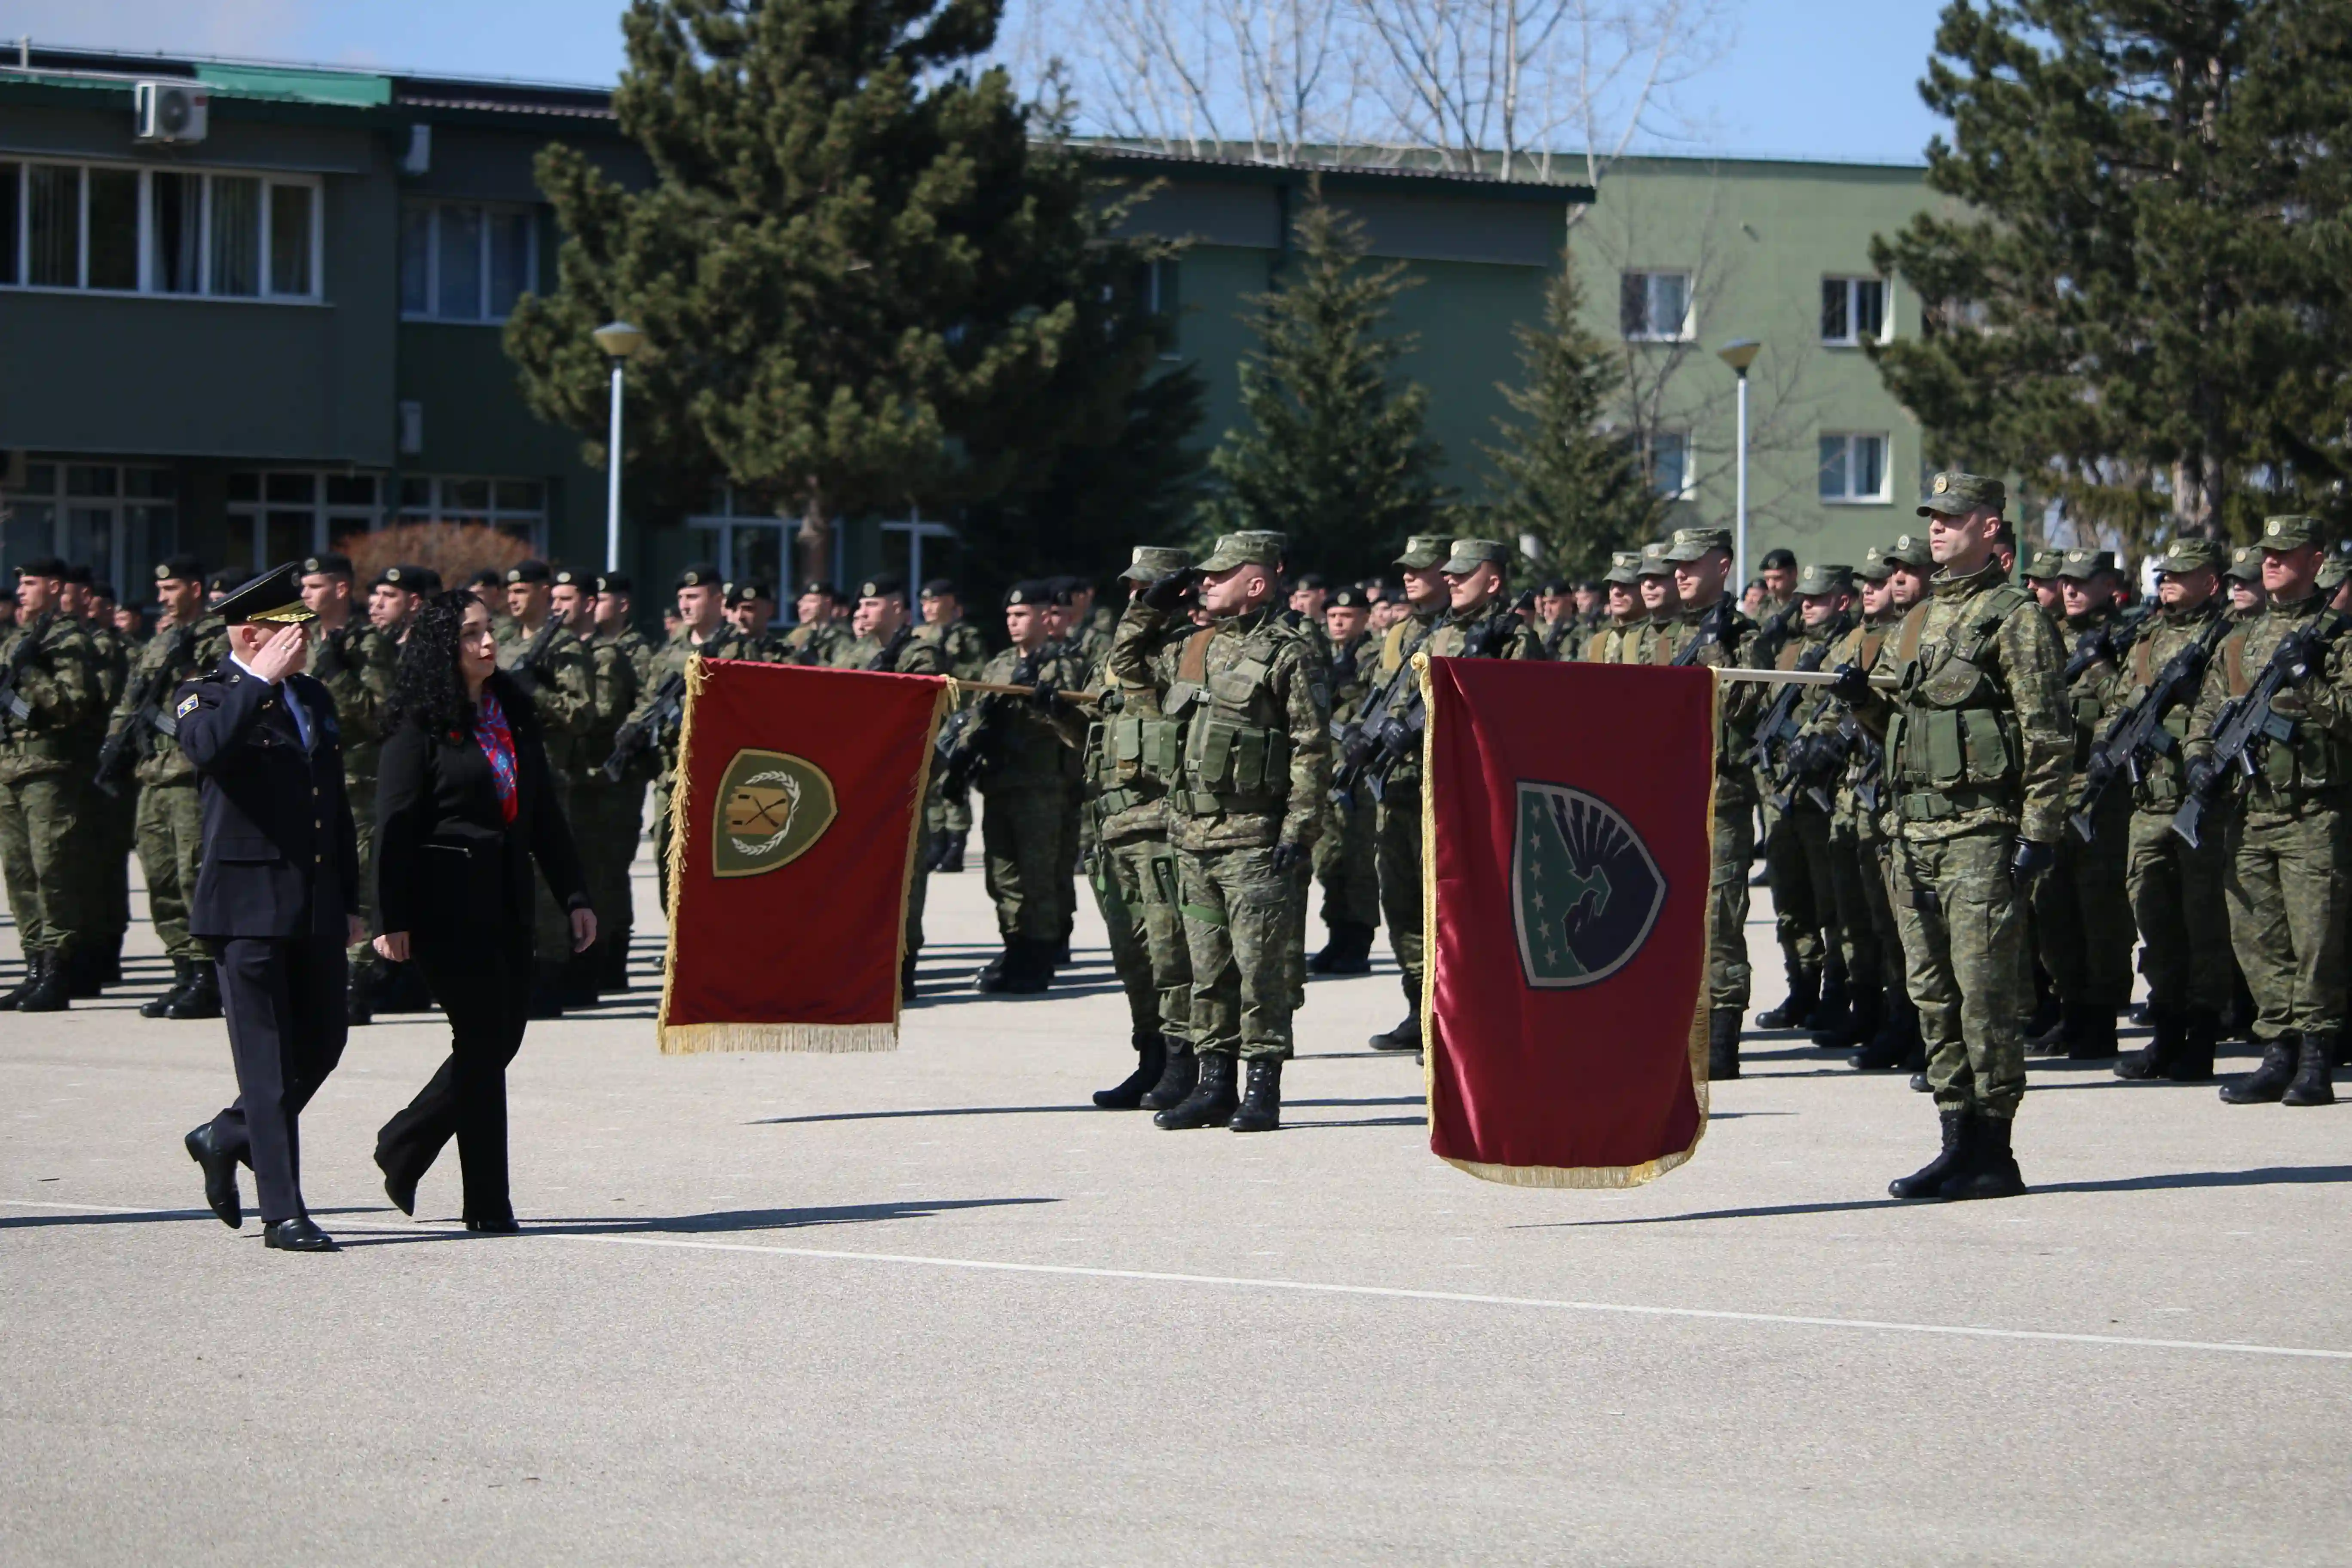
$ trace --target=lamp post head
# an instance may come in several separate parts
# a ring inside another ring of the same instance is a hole
[[[1763,345],[1758,341],[1751,339],[1737,339],[1727,342],[1718,351],[1718,357],[1743,378]]]
[[[630,323],[617,320],[593,331],[590,336],[608,356],[617,360],[626,360],[639,351],[646,340],[645,331]]]

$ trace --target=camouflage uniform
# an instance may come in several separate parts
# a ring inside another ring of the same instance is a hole
[[[2065,653],[2027,590],[2007,584],[1997,556],[1970,575],[1938,571],[1929,592],[1880,647],[1875,671],[1898,682],[1885,736],[1899,881],[1895,910],[1928,1056],[1927,1079],[1947,1124],[1947,1173],[1962,1175],[1995,1150],[2007,1158],[2007,1127],[2018,1109],[2026,1083],[2019,1017],[2030,994],[2021,898],[2011,869],[2016,839],[2053,846],[2063,826],[2073,736],[2060,679]],[[2005,504],[2003,485],[1974,475],[1941,474],[1920,510],[1958,514]],[[1863,712],[1885,718],[1886,700],[1874,691]],[[1897,1195],[1932,1195],[1938,1187]]]
[[[871,672],[940,677],[948,673],[938,645],[922,637],[910,623],[887,641],[871,637],[858,638],[845,651],[843,668]],[[908,973],[924,943],[923,918],[926,902],[929,846],[927,829],[919,832],[908,896],[901,962]],[[877,585],[898,593],[896,585],[867,583],[862,597],[877,597]]]
[[[622,637],[594,636],[582,639],[587,659],[591,700],[584,726],[576,738],[577,770],[570,790],[570,820],[599,931],[593,952],[594,982],[600,989],[623,989],[627,985],[626,963],[635,922],[631,872],[642,828],[646,781],[637,770],[625,770],[622,780],[613,781],[604,771],[619,726],[635,707],[641,694],[637,663]]]
[[[92,715],[101,714],[102,680],[90,638],[79,622],[54,611],[10,627],[0,642],[0,668],[7,665],[29,639],[33,651],[16,681],[16,691],[31,708],[23,719],[7,719],[0,747],[0,868],[26,960],[65,965],[100,923],[89,903],[86,877],[78,879],[68,862],[89,840],[80,817],[91,791],[87,782],[95,762]]]
[[[1886,794],[1883,754],[1875,737],[1864,736],[1851,747],[1835,789],[1832,842],[1850,857],[1859,881],[1859,900],[1877,958],[1875,971],[1853,971],[1849,980],[1859,987],[1854,1017],[1848,1039],[1865,1052],[1855,1067],[1892,1067],[1902,1059],[1917,1031],[1905,988],[1903,949],[1891,902],[1891,843],[1882,818]],[[1882,646],[1902,617],[1892,606],[1880,616],[1864,618],[1841,638],[1829,658],[1827,668],[1873,668]],[[1873,582],[1882,582],[1892,571],[1875,545],[1866,554],[1861,575]],[[1851,710],[1842,702],[1835,707],[1841,715]]]
[[[81,781],[87,788],[80,818],[89,835],[89,853],[86,858],[77,855],[77,875],[85,879],[94,923],[85,948],[79,990],[95,995],[101,984],[120,979],[120,954],[130,921],[128,863],[135,843],[136,798],[128,792],[112,797],[89,786],[87,773]],[[133,645],[105,618],[84,619],[84,629],[90,640],[100,680],[100,704],[88,718],[92,757],[103,739],[110,716],[127,688]]]
[[[1834,780],[1819,779],[1807,787],[1776,788],[1772,802],[1779,819],[1778,840],[1794,840],[1810,897],[1801,901],[1811,910],[1818,929],[1801,935],[1818,943],[1824,973],[1842,984],[1825,989],[1823,1014],[1810,1026],[1843,1029],[1843,1015],[1858,990],[1870,995],[1881,961],[1870,921],[1853,840],[1837,836]],[[1822,670],[1837,668],[1839,651],[1855,627],[1843,614],[1819,627],[1803,624],[1775,661],[1787,669],[1803,661]],[[1801,745],[1818,746],[1832,743],[1845,710],[1822,687],[1801,689],[1795,710]],[[1849,568],[1841,564],[1809,567],[1798,582],[1798,595],[1829,591],[1848,579]]]
[[[935,771],[931,794],[926,808],[927,826],[935,844],[940,845],[940,869],[961,870],[962,846],[973,824],[968,796],[961,791],[950,799],[940,774]],[[990,655],[985,638],[975,624],[961,616],[944,626],[924,625],[917,634],[939,647],[949,676],[962,682],[977,679]]]
[[[137,727],[145,734],[130,742],[139,758],[131,773],[139,786],[135,810],[135,841],[144,877],[155,933],[176,967],[207,961],[209,954],[189,933],[187,900],[193,893],[201,854],[202,823],[196,773],[175,741],[157,725],[174,722],[170,699],[183,681],[194,679],[216,666],[227,654],[226,627],[218,617],[205,613],[194,622],[185,652],[176,650],[175,627],[159,626],[157,634],[144,644],[110,721],[108,736]],[[132,699],[147,690],[154,693],[154,705],[149,712],[134,711]]]
[[[750,657],[757,653],[733,628],[721,620],[706,639],[698,641],[685,624],[656,653],[626,724],[642,725],[649,721],[665,686],[673,676],[681,676],[691,658],[726,658]],[[678,730],[675,725],[666,730],[650,756],[655,763],[653,818],[654,849],[662,906],[668,908],[668,853],[671,833],[671,795],[678,757]]]
[[[1381,915],[1373,810],[1370,803],[1343,804],[1327,799],[1323,810],[1323,826],[1315,848],[1314,874],[1323,889],[1322,920],[1335,936],[1344,927],[1361,931],[1360,943],[1367,949]],[[1333,726],[1345,725],[1360,714],[1371,688],[1369,666],[1378,655],[1369,635],[1360,635],[1344,645],[1334,643],[1328,667]],[[1352,589],[1341,589],[1333,597],[1339,602],[1360,602]]]
[[[375,928],[377,879],[373,861],[376,793],[385,712],[397,671],[400,644],[369,624],[356,609],[342,629],[330,634],[316,620],[309,624],[310,658],[307,671],[324,685],[335,703],[360,868],[359,909],[371,931]],[[382,961],[368,941],[347,949],[348,975],[359,1006],[364,1009],[368,992],[381,975]],[[304,563],[306,574],[318,569],[318,557]]]
[[[1066,932],[1084,732],[1075,709],[1057,699],[1044,707],[1031,698],[1002,697],[987,711],[986,763],[978,778],[985,808],[982,825],[987,889],[995,905],[1000,933],[1008,947],[1044,948],[1047,963]],[[1071,660],[1060,644],[1047,643],[1032,667],[1037,679],[1063,690],[1082,690],[1086,673]],[[1027,657],[1015,647],[996,655],[982,670],[982,683],[1013,684]]]
[[[837,621],[800,624],[772,639],[775,649],[774,662],[839,668],[847,666],[854,640],[845,626]]]

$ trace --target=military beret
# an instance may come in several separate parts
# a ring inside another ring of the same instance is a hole
[[[299,570],[305,575],[318,574],[351,578],[353,574],[353,565],[348,555],[338,552],[324,552],[306,557],[301,563]]]
[[[1309,572],[1297,576],[1291,582],[1292,588],[1317,591],[1326,590],[1328,586],[1328,580],[1320,574]]]
[[[376,585],[390,585],[412,594],[424,595],[439,592],[443,584],[436,570],[428,567],[413,564],[396,564],[384,568],[376,580]]]
[[[1392,564],[1409,570],[1427,570],[1439,566],[1448,554],[1449,539],[1439,535],[1413,535],[1409,538],[1403,550]]]
[[[601,595],[627,595],[633,593],[633,584],[628,575],[618,573],[605,573],[594,577],[595,591]]]
[[[502,586],[508,579],[507,575],[495,569],[487,567],[475,572],[465,583],[467,589],[483,586]]]
[[[1559,596],[1567,595],[1572,591],[1570,584],[1566,579],[1559,577],[1550,577],[1543,580],[1538,585],[1538,594],[1547,596]]]
[[[1917,509],[1918,515],[1959,515],[1981,508],[1999,513],[2006,506],[2006,485],[2000,479],[1957,471],[1944,471],[1935,475]]]
[[[833,584],[823,580],[810,579],[802,584],[798,591],[800,596],[814,595],[829,599],[836,598],[836,593]]]
[[[747,579],[740,582],[731,581],[722,584],[722,600],[730,607],[760,600],[772,600],[774,596],[772,585],[762,581]]]
[[[1475,572],[1480,565],[1490,563],[1507,572],[1514,553],[1509,545],[1496,541],[1476,538],[1458,538],[1452,541],[1449,557],[1443,564],[1442,571],[1451,574],[1461,575]]]
[[[1666,558],[1670,562],[1685,563],[1697,561],[1712,552],[1720,550],[1727,554],[1733,552],[1733,537],[1729,530],[1711,527],[1691,527],[1675,530],[1668,544]]]
[[[1906,567],[1917,572],[1927,572],[1933,567],[1933,560],[1925,536],[1905,533],[1898,535],[1893,542],[1883,551],[1885,560],[1894,565]]]
[[[177,554],[166,558],[156,564],[153,571],[154,580],[159,583],[166,581],[202,582],[205,574],[199,558],[191,554]]]
[[[68,566],[65,574],[66,580],[78,585],[86,586],[91,585],[93,580],[90,567],[86,563],[77,563]]]
[[[1798,564],[1797,559],[1792,551],[1785,548],[1776,548],[1766,552],[1760,562],[1760,569],[1769,571],[1784,570],[1796,571]]]
[[[1639,551],[1621,551],[1612,552],[1611,568],[1602,580],[1609,584],[1630,586],[1637,583],[1643,563],[1643,552]]]
[[[1278,570],[1286,541],[1286,535],[1270,531],[1244,531],[1218,536],[1209,554],[1199,563],[1199,569],[1206,574],[1223,573],[1248,563]]]
[[[1024,580],[1013,584],[1007,589],[1003,602],[1006,608],[1023,605],[1037,606],[1050,603],[1054,595],[1050,584],[1040,580]]]
[[[1192,558],[1188,551],[1172,547],[1138,546],[1132,549],[1130,564],[1119,574],[1120,580],[1149,584],[1191,566]]]
[[[678,574],[674,586],[680,590],[692,587],[715,587],[722,585],[722,580],[716,565],[709,563],[698,563],[688,566]]]
[[[2225,577],[2236,580],[2260,582],[2262,567],[2261,547],[2249,545],[2236,548],[2231,553],[2230,563],[2224,573]]]
[[[1343,585],[1331,591],[1326,604],[1326,608],[1369,608],[1370,601],[1364,591],[1360,587],[1352,585]]]
[[[1803,566],[1793,590],[1798,596],[1819,595],[1851,592],[1853,569],[1849,564],[1835,563],[1817,563]]]
[[[2263,550],[2290,550],[2321,542],[2320,523],[2314,518],[2299,515],[2281,515],[2265,518],[2259,543]]]
[[[882,598],[896,596],[903,599],[906,592],[903,581],[894,576],[882,575],[865,580],[859,586],[858,596],[862,599]]]
[[[215,609],[229,624],[300,625],[317,617],[300,597],[299,572],[290,563],[268,570],[232,591]]]
[[[1642,546],[1638,576],[1672,576],[1672,564],[1666,556],[1671,545],[1666,542],[1656,542]]]
[[[213,595],[224,595],[237,586],[242,577],[242,573],[228,569],[223,569],[213,574],[208,581],[208,592]]]
[[[922,598],[960,597],[956,584],[950,579],[940,577],[928,580],[922,584],[919,592]]]
[[[1084,579],[1064,574],[1049,579],[1055,605],[1065,606],[1074,605],[1078,595],[1089,591],[1089,586]]]
[[[2075,549],[2065,552],[2057,576],[2078,581],[2086,581],[2101,574],[2116,573],[2117,569],[2114,552],[2104,550]]]
[[[551,580],[554,585],[569,585],[585,588],[593,593],[594,580],[592,575],[568,568],[559,568],[552,572]]]
[[[2154,563],[2157,571],[2170,574],[2179,574],[2209,567],[2218,570],[2227,566],[2230,557],[2228,550],[2218,542],[2193,536],[2182,536],[2173,540]]]
[[[544,584],[551,581],[552,574],[549,564],[542,561],[534,559],[522,562],[508,569],[502,576],[506,584]]]

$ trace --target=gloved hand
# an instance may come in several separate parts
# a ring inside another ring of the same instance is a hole
[[[1050,677],[1041,675],[1035,681],[1030,700],[1040,707],[1049,709],[1054,707],[1058,689]]]
[[[1144,589],[1139,597],[1142,604],[1162,613],[1172,613],[1180,605],[1183,597],[1200,579],[1201,574],[1196,570],[1186,568],[1160,578]]]
[[[528,665],[519,664],[505,672],[509,679],[519,688],[525,696],[535,698],[540,685],[539,679]]]
[[[1835,672],[1836,679],[1829,689],[1833,698],[1850,704],[1859,704],[1869,699],[1872,693],[1868,672],[1855,665],[1848,663],[1840,665]]]
[[[1273,848],[1271,858],[1272,868],[1277,876],[1287,876],[1307,861],[1308,851],[1297,844],[1283,840]]]
[[[2222,771],[2220,763],[2210,757],[2200,759],[2189,764],[2185,774],[2184,782],[2187,794],[2198,796],[2206,796],[2211,793]]]
[[[2015,840],[2011,865],[2013,880],[2021,885],[2053,868],[2055,860],[2054,846],[2021,837]]]

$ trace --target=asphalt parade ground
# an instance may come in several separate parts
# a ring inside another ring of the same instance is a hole
[[[2352,1109],[2225,1108],[2210,1086],[2125,1085],[2105,1066],[2036,1061],[2016,1141],[2031,1196],[1969,1205],[1898,1205],[1885,1185],[1934,1152],[1936,1118],[1899,1075],[1861,1077],[1796,1036],[1755,1037],[1693,1163],[1636,1192],[1531,1192],[1478,1183],[1429,1155],[1414,1065],[1363,1048],[1401,1010],[1394,972],[1312,984],[1280,1134],[1168,1133],[1087,1101],[1129,1066],[1125,1010],[1088,908],[1068,983],[1045,998],[992,1000],[958,988],[993,946],[975,842],[972,871],[932,880],[925,985],[894,1055],[659,1057],[650,983],[593,1013],[533,1027],[510,1079],[518,1237],[464,1233],[454,1148],[424,1184],[415,1222],[389,1206],[369,1158],[375,1129],[432,1072],[447,1037],[436,1016],[398,1015],[360,1032],[302,1127],[307,1195],[340,1255],[279,1255],[212,1218],[179,1137],[234,1092],[222,1025],[140,1020],[135,983],[60,1017],[0,1015],[0,1563],[2344,1563],[2352,1553],[2342,1458],[2352,1423]],[[1762,890],[1748,934],[1769,1006],[1780,972]],[[137,977],[164,973],[143,922],[131,933]]]

